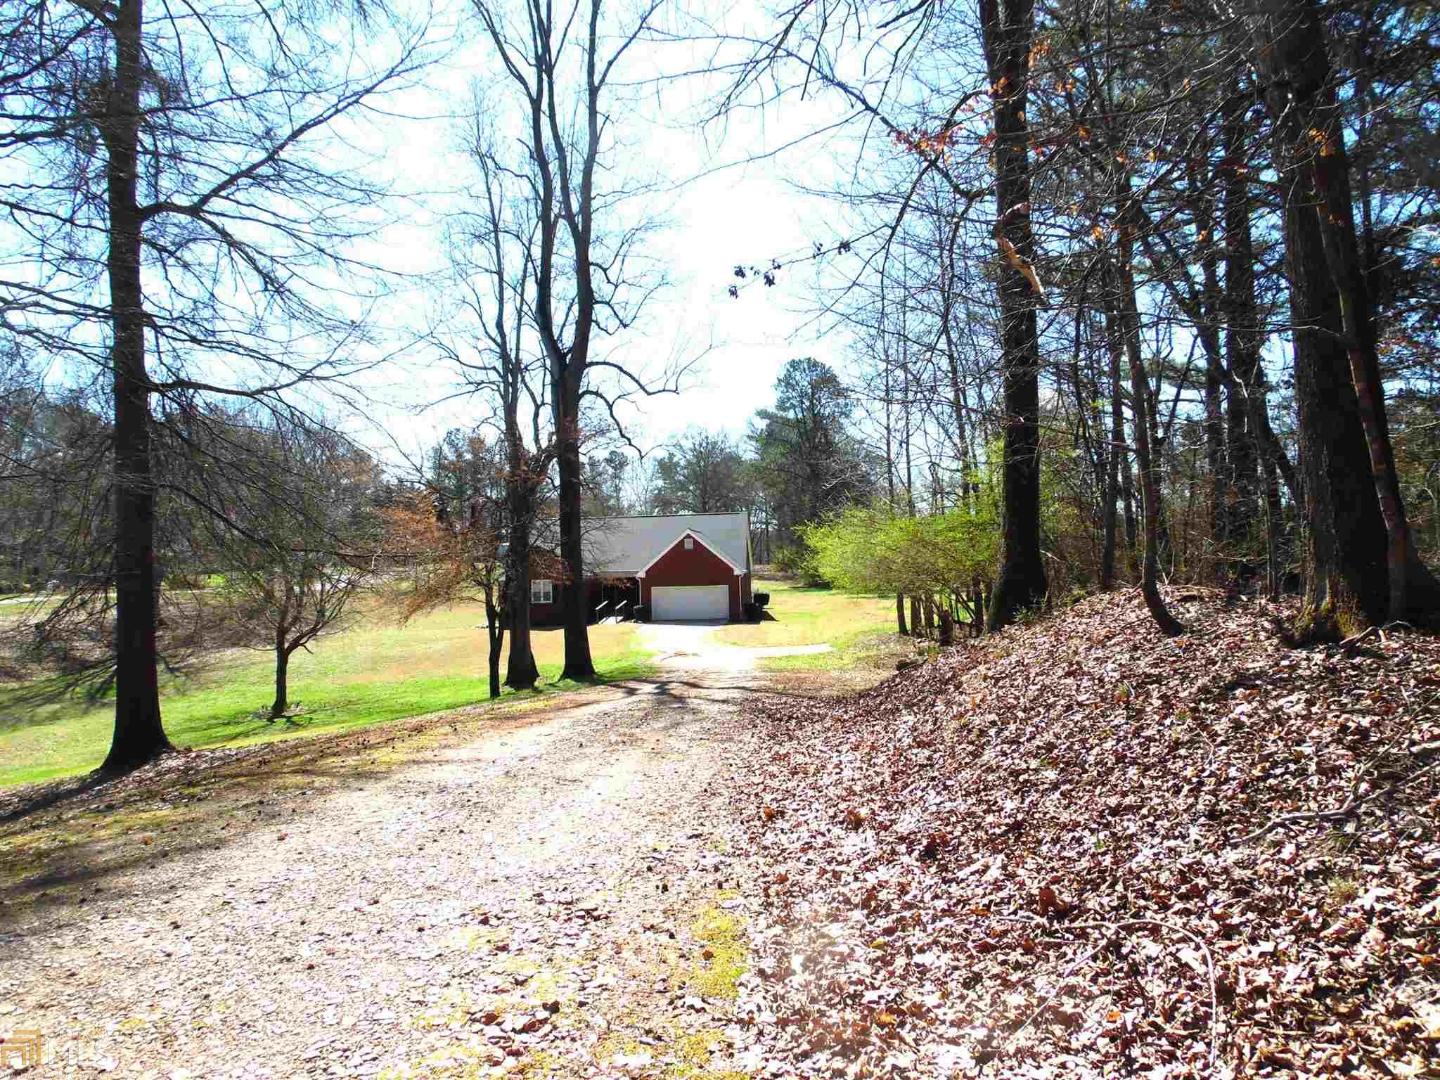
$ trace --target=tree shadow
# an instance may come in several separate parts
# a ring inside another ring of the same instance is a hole
[[[40,712],[45,706],[58,705],[79,697],[87,707],[98,707],[104,703],[102,696],[86,697],[84,691],[88,685],[84,675],[57,674],[0,689],[0,733],[18,731],[55,722],[55,718]]]
[[[239,747],[173,752],[130,774],[116,776],[95,772],[0,795],[0,925],[38,907],[83,901],[87,892],[109,889],[129,872],[204,849],[230,845],[259,829],[288,825],[325,796],[379,782],[429,752],[462,746],[481,737],[587,709],[613,707],[649,696],[666,707],[661,717],[636,710],[635,721],[672,728],[699,720],[706,710],[685,705],[730,704],[754,698],[813,699],[816,695],[762,681],[686,674],[610,682],[561,696],[537,695],[509,712],[477,706],[391,722],[360,730]]]
[[[18,796],[0,803],[0,827],[13,823],[31,815],[83,796],[119,779],[112,774],[106,774],[97,769],[91,773],[23,788]]]
[[[27,908],[74,900],[77,890],[196,850],[227,845],[258,829],[290,822],[308,806],[336,792],[377,782],[425,753],[532,722],[544,711],[477,711],[467,717],[462,709],[387,723],[356,731],[240,747],[171,752],[132,773],[116,776],[97,772],[30,787],[0,798],[0,924]]]

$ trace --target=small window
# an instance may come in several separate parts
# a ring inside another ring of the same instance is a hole
[[[536,579],[531,581],[531,604],[553,604],[553,582],[548,579]]]
[[[684,540],[684,550],[694,550],[694,539],[687,536]]]

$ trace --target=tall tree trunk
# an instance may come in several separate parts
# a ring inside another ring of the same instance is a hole
[[[495,603],[493,586],[487,586],[485,592],[485,603],[487,619],[487,637],[488,643],[487,666],[490,699],[497,699],[502,695],[502,685],[500,676],[501,656],[503,651],[505,631],[506,615]],[[527,611],[526,626],[528,631],[528,609]]]
[[[539,678],[538,668],[533,653],[530,611],[530,581],[528,573],[511,578],[507,575],[505,586],[507,595],[505,620],[508,624],[511,640],[504,681],[505,685],[518,690],[532,690]]]
[[[1274,464],[1267,463],[1262,470],[1265,500],[1267,594],[1272,599],[1278,599],[1283,589],[1283,572],[1281,556],[1281,547],[1283,532],[1283,513]]]
[[[991,627],[1004,626],[1020,611],[1043,602],[1047,585],[1040,540],[1039,352],[1036,309],[1039,298],[1026,273],[1035,258],[1030,216],[1030,174],[1026,106],[1034,19],[1033,0],[979,0],[982,41],[992,90],[997,223],[996,236],[1001,256],[998,287],[1002,326],[1003,442],[1001,560],[986,619]]]
[[[269,718],[274,721],[284,716],[288,710],[288,668],[291,652],[287,647],[284,631],[277,631],[275,646],[275,663],[274,698],[270,711]]]
[[[1206,471],[1205,485],[1208,546],[1202,559],[1207,577],[1224,577],[1225,560],[1229,558],[1226,501],[1230,486],[1225,437],[1225,417],[1222,404],[1222,389],[1225,381],[1221,348],[1221,328],[1223,317],[1219,271],[1219,245],[1216,239],[1216,200],[1207,178],[1196,174],[1193,168],[1189,171],[1187,193],[1194,216],[1200,248],[1199,258],[1201,283],[1196,300],[1196,334],[1202,342],[1205,364],[1203,387],[1203,428]]]
[[[584,51],[586,61],[583,144],[575,176],[561,169],[561,214],[570,235],[574,290],[572,335],[552,391],[557,412],[555,429],[558,442],[559,516],[562,556],[569,572],[565,585],[564,624],[564,663],[561,679],[592,682],[596,677],[588,635],[588,592],[584,569],[581,456],[581,405],[597,302],[593,277],[597,265],[591,250],[596,209],[594,178],[599,158],[601,134],[609,119],[600,112],[601,82],[597,82],[600,0],[594,0],[590,9]],[[562,138],[552,69],[546,74],[551,86],[546,112],[554,145],[560,146]],[[548,14],[543,21],[553,27]]]
[[[967,507],[971,505],[972,458],[968,430],[968,405],[967,396],[960,374],[958,360],[958,346],[954,339],[949,298],[942,313],[942,323],[953,428],[950,433],[952,442],[956,452],[960,477],[960,504]],[[947,253],[946,260],[953,259],[953,253]]]
[[[893,512],[897,503],[897,493],[895,479],[897,469],[894,451],[892,370],[888,354],[887,340],[883,335],[883,324],[885,316],[885,293],[884,278],[882,274],[880,289],[880,315],[882,323],[882,353],[881,357],[882,373],[883,421],[887,504]]]
[[[518,451],[511,454],[511,476],[507,478],[508,528],[506,557],[504,619],[509,625],[511,641],[504,684],[518,690],[532,690],[540,676],[532,649],[530,602],[531,529],[534,517],[534,493],[530,471]]]
[[[1074,439],[1077,449],[1083,451],[1100,508],[1101,524],[1100,568],[1104,577],[1107,555],[1105,549],[1105,502],[1110,490],[1107,484],[1107,468],[1109,457],[1105,452],[1098,386],[1082,372],[1081,359],[1085,352],[1086,330],[1089,314],[1088,298],[1082,284],[1073,321],[1073,343],[1070,365],[1070,379],[1075,408],[1076,428]],[[1113,547],[1109,555],[1110,573],[1113,578]],[[1111,513],[1113,522],[1113,503]]]
[[[905,472],[903,482],[906,513],[912,518],[916,516],[916,504],[914,492],[912,445],[912,424],[910,412],[910,396],[908,361],[905,350],[905,307],[902,300],[901,313],[900,348],[900,420],[901,424],[900,447]]]
[[[111,355],[115,417],[114,452],[116,642],[115,719],[111,747],[102,767],[106,772],[122,772],[140,766],[171,748],[161,723],[157,671],[157,581],[154,545],[155,492],[151,455],[150,383],[145,364],[145,319],[141,273],[141,219],[137,198],[143,19],[141,0],[119,0],[111,25],[116,51],[101,132],[105,144],[109,238],[107,266],[110,294],[112,334]]]
[[[1139,569],[1137,558],[1140,543],[1137,519],[1134,478],[1130,455],[1128,448],[1121,456],[1121,502],[1125,544],[1126,566],[1131,579],[1138,577]]]
[[[896,593],[895,602],[897,626],[897,633],[902,636],[907,636],[909,633],[906,623],[905,612],[905,597],[903,593]]]
[[[1163,471],[1162,453],[1165,442],[1160,423],[1159,388],[1156,384],[1161,376],[1157,368],[1156,382],[1152,382],[1147,378],[1145,384],[1147,398],[1145,412],[1150,424],[1150,452],[1152,473],[1157,493],[1156,543],[1155,547],[1157,562],[1173,565],[1174,549],[1165,500],[1158,498],[1160,476]],[[1133,311],[1134,317],[1135,343],[1138,350],[1140,330],[1138,308]],[[1131,295],[1134,295],[1132,270]]]
[[[1331,446],[1330,464],[1348,470],[1358,462],[1365,468],[1382,529],[1383,601],[1365,571],[1373,565],[1373,536],[1355,533],[1333,521],[1338,513],[1371,519],[1368,510],[1340,504],[1326,506],[1327,493],[1318,492],[1314,501],[1320,536],[1312,539],[1312,580],[1307,599],[1308,629],[1321,633],[1345,632],[1348,622],[1435,616],[1437,584],[1420,561],[1411,540],[1388,431],[1371,306],[1356,233],[1341,112],[1331,74],[1325,30],[1312,0],[1263,0],[1256,22],[1257,65],[1266,84],[1265,101],[1274,121],[1277,160],[1284,178],[1287,260],[1293,293],[1328,305],[1323,326],[1334,337],[1323,344],[1327,364],[1343,362],[1350,392],[1307,411],[1314,424],[1323,408],[1351,413],[1329,431],[1359,438],[1359,453]],[[1317,372],[1309,390],[1323,389],[1332,372]],[[1309,503],[1313,467],[1307,464],[1305,486]],[[1297,347],[1297,399],[1299,395],[1301,357]],[[1302,405],[1302,444],[1307,410]],[[1309,319],[1296,321],[1308,334]],[[1323,441],[1321,432],[1312,432],[1315,442]],[[1323,313],[1309,306],[1312,318]]]
[[[597,35],[600,8],[598,2],[591,7],[585,44],[584,144],[578,153],[566,149],[555,93],[555,72],[546,59],[554,30],[549,11],[536,5],[528,9],[531,31],[535,36],[537,84],[549,89],[529,95],[531,128],[528,149],[537,169],[539,182],[536,192],[540,219],[534,317],[547,360],[559,487],[558,498],[560,554],[567,571],[561,590],[564,633],[563,680],[594,681],[595,673],[588,640],[588,608],[583,549],[580,407],[596,304],[591,247],[594,207],[593,179],[601,140],[600,87],[595,83]],[[557,318],[554,283],[559,255],[555,237],[562,226],[569,235],[568,276],[575,292]],[[561,342],[560,333],[569,324],[569,342]],[[555,170],[551,152],[561,166]]]
[[[1385,527],[1375,495],[1344,344],[1340,337],[1336,301],[1323,265],[1319,228],[1312,209],[1292,190],[1287,190],[1284,220],[1294,354],[1294,378],[1299,434],[1299,465],[1306,530],[1306,579],[1304,605],[1298,627],[1302,637],[1334,638],[1385,617],[1387,592]]]
[[[579,385],[571,389],[566,385],[565,401],[556,432],[558,451],[560,549],[567,572],[563,587],[564,664],[560,679],[587,682],[596,678],[588,637],[588,599],[584,569],[581,460],[579,441]]]
[[[1099,586],[1102,591],[1110,590],[1114,583],[1116,557],[1118,484],[1119,478],[1119,455],[1124,451],[1121,445],[1113,445],[1106,459],[1106,472],[1102,500],[1102,540],[1099,570]]]
[[[1133,575],[1136,571],[1135,560],[1137,533],[1134,511],[1133,481],[1129,457],[1130,451],[1124,428],[1122,367],[1124,351],[1121,321],[1112,301],[1105,311],[1105,332],[1109,364],[1108,368],[1111,430],[1109,483],[1111,493],[1108,497],[1106,549],[1102,553],[1102,588],[1109,588],[1113,583],[1115,569],[1116,493],[1123,518],[1127,570]],[[1108,550],[1109,559],[1103,558]]]
[[[1132,267],[1134,226],[1129,182],[1127,177],[1121,181],[1117,196],[1118,238],[1114,285],[1130,376],[1133,432],[1143,508],[1144,538],[1141,573],[1142,596],[1160,631],[1168,637],[1184,633],[1184,628],[1167,609],[1158,589],[1158,554],[1161,541],[1160,530],[1161,507],[1158,475],[1151,438],[1150,392],[1141,352],[1139,316]]]
[[[1235,89],[1222,123],[1223,157],[1221,171],[1224,227],[1224,260],[1225,358],[1232,378],[1227,387],[1226,434],[1231,490],[1226,523],[1227,536],[1243,541],[1252,536],[1258,516],[1259,469],[1258,430],[1251,417],[1254,408],[1264,409],[1264,378],[1260,363],[1260,336],[1255,298],[1255,257],[1251,230],[1252,202],[1247,176],[1244,116],[1252,100]]]
[[[1226,560],[1234,556],[1229,550],[1227,495],[1230,489],[1230,471],[1225,439],[1226,429],[1222,398],[1223,374],[1218,340],[1205,349],[1204,406],[1205,457],[1207,472],[1206,493],[1210,548],[1206,559],[1211,573],[1217,577],[1224,577]],[[1205,292],[1218,297],[1218,281],[1213,253],[1204,256]],[[1205,305],[1207,318],[1218,315],[1218,303]],[[1219,337],[1214,324],[1206,328],[1207,336]]]

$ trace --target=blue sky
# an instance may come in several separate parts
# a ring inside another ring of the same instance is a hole
[[[702,46],[637,45],[624,110],[616,110],[625,147],[666,188],[644,210],[664,223],[645,243],[666,270],[670,285],[649,303],[643,327],[618,343],[627,357],[682,358],[692,362],[681,394],[637,401],[624,420],[641,447],[659,446],[692,426],[743,433],[755,410],[771,403],[774,380],[788,358],[811,355],[843,367],[849,336],[816,319],[816,275],[825,269],[806,263],[782,273],[774,289],[755,284],[731,299],[732,266],[793,257],[842,238],[840,207],[830,199],[800,192],[795,185],[826,188],[853,163],[833,140],[813,140],[773,157],[764,155],[836,120],[833,101],[792,102],[783,110],[740,111],[721,125],[696,123],[704,102],[720,85],[716,79],[649,80],[657,73],[693,66],[707,53]],[[353,137],[382,159],[398,190],[408,193],[400,219],[381,239],[379,255],[387,265],[416,275],[438,266],[437,220],[455,200],[454,184],[436,181],[466,175],[457,135],[473,82],[495,77],[496,72],[472,69],[483,49],[466,42],[426,73],[423,85],[386,105],[410,117],[371,124]],[[411,456],[449,427],[468,425],[478,405],[457,399],[420,411],[420,406],[454,390],[453,372],[442,365],[404,363],[384,368],[366,380],[371,399],[365,419]],[[420,298],[401,293],[383,316],[394,323],[413,320]],[[732,23],[765,19],[760,7],[729,5],[724,11]]]

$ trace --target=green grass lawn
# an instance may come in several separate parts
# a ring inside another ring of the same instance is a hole
[[[805,586],[781,580],[756,580],[753,590],[771,594],[766,618],[757,623],[732,624],[717,631],[718,640],[728,644],[747,647],[766,647],[823,644],[833,645],[833,652],[761,659],[760,668],[773,671],[804,670],[861,664],[878,651],[889,651],[894,645],[894,599]]]
[[[289,699],[300,712],[296,723],[269,723],[257,715],[273,698],[273,662],[266,653],[234,651],[219,654],[203,671],[164,678],[161,705],[167,732],[176,746],[191,747],[246,744],[321,732],[333,732],[466,705],[487,699],[486,642],[481,606],[465,604],[421,615],[403,625],[382,611],[351,629],[315,644],[313,653],[297,652],[290,666]],[[0,684],[0,788],[86,772],[100,765],[108,746],[114,712],[110,701],[89,702],[74,694],[34,704],[34,685]],[[600,678],[611,680],[644,676],[651,670],[648,653],[639,646],[633,624],[591,626],[589,639]],[[564,660],[561,630],[535,630],[534,647],[545,690],[567,688],[555,682]]]

